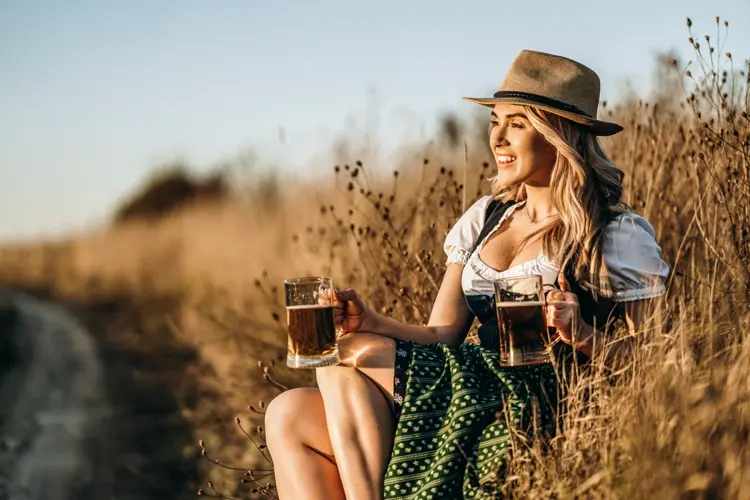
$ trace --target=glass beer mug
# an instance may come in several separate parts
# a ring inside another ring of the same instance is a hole
[[[340,364],[338,352],[333,309],[333,283],[331,277],[303,277],[285,280],[285,291],[288,335],[288,345],[287,366],[294,368],[315,368]]]
[[[550,354],[552,347],[559,339],[554,329],[547,326],[546,305],[542,277],[538,274],[497,279],[494,284],[495,292],[495,304],[499,330],[500,364],[504,366],[519,366],[539,364],[551,362]]]

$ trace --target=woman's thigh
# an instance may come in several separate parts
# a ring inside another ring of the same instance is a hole
[[[394,375],[396,342],[391,338],[369,333],[344,334],[338,341],[339,354],[342,365],[356,368],[377,384],[388,400],[389,404],[393,409]]]

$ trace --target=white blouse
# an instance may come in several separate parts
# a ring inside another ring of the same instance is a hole
[[[660,296],[666,292],[665,283],[670,269],[661,257],[661,249],[654,238],[655,231],[649,221],[634,213],[626,213],[618,216],[603,229],[602,250],[606,271],[601,277],[601,294],[617,302],[623,302]],[[448,257],[447,263],[465,264],[462,274],[462,287],[466,295],[494,295],[493,282],[499,278],[533,274],[542,275],[544,285],[554,285],[559,269],[542,252],[534,259],[515,265],[504,271],[497,271],[483,262],[478,255],[487,240],[515,210],[523,206],[525,202],[519,202],[508,209],[490,233],[472,251],[484,223],[486,208],[492,200],[492,196],[485,196],[472,205],[462,216],[449,232],[445,240],[444,249]]]

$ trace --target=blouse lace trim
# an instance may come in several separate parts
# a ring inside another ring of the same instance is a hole
[[[468,261],[471,253],[463,249],[454,245],[451,246],[447,247],[447,257],[446,264],[463,264],[465,265]]]

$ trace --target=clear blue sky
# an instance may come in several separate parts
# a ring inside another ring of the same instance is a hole
[[[697,34],[715,33],[714,18],[717,14],[731,21],[728,45],[737,58],[750,56],[750,0],[580,0],[463,1],[249,0],[237,1],[157,0],[75,0],[71,1],[6,0],[0,1],[0,240],[61,234],[105,219],[116,201],[140,182],[155,165],[178,156],[204,168],[249,148],[297,173],[315,169],[308,158],[326,151],[351,118],[361,126],[370,117],[377,116],[377,132],[387,146],[404,131],[432,122],[444,110],[468,113],[472,105],[459,99],[465,95],[484,95],[499,84],[510,62],[522,47],[566,55],[593,67],[603,79],[603,98],[614,100],[628,77],[638,91],[647,92],[656,51],[675,47],[687,55],[685,16],[692,16]],[[286,144],[279,143],[279,128],[284,127]]]

